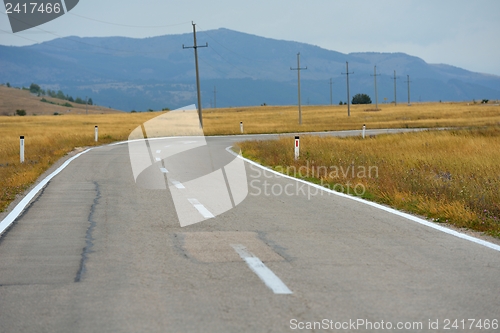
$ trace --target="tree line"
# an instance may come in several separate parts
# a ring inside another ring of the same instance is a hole
[[[29,88],[30,92],[39,96],[47,96],[60,99],[62,100],[66,100],[69,102],[73,102],[79,104],[84,104],[93,105],[93,103],[92,98],[89,98],[87,102],[83,99],[79,97],[78,96],[75,100],[72,96],[65,94],[64,94],[62,90],[58,90],[57,92],[54,90],[47,89],[47,90],[42,89],[38,84],[32,83]]]

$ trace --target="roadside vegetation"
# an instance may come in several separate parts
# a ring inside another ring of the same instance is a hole
[[[288,137],[270,141],[248,141],[239,144],[245,156],[278,171],[323,185],[329,188],[355,195],[405,211],[422,215],[436,222],[445,222],[460,228],[467,228],[485,233],[500,238],[500,148],[500,125],[481,128],[441,131],[430,131],[400,134],[383,135],[364,139],[360,137],[337,138],[329,137],[300,136],[300,160],[294,161],[293,139]]]
[[[351,180],[366,186],[364,197],[427,216],[438,221],[447,221],[477,230],[483,230],[498,236],[499,202],[499,143],[500,107],[495,101],[473,103],[419,103],[412,106],[381,104],[379,111],[372,111],[365,105],[351,105],[351,116],[347,118],[347,106],[306,106],[302,108],[303,125],[298,125],[298,110],[296,106],[266,106],[205,109],[203,114],[205,135],[240,134],[240,121],[244,126],[244,133],[291,133],[316,131],[361,129],[363,123],[368,128],[474,127],[483,129],[446,132],[419,133],[362,139],[358,138],[337,139],[301,138],[302,154],[300,163],[307,161],[320,165],[365,165],[378,167],[378,177]],[[77,147],[94,146],[94,126],[99,125],[99,145],[127,139],[132,130],[146,121],[159,115],[159,112],[144,112],[124,113],[94,105],[87,106],[75,103],[70,111],[60,105],[41,102],[39,97],[27,91],[0,86],[0,130],[2,134],[0,149],[0,211],[4,211],[8,205],[56,161]],[[276,141],[242,144],[245,154],[271,166],[293,166],[290,138]],[[19,135],[25,135],[25,164],[19,161]],[[323,178],[331,185],[347,180]],[[60,98],[43,97],[48,101],[61,104]],[[321,182],[321,178],[310,179]]]
[[[59,159],[77,147],[86,147],[119,141],[128,139],[130,132],[144,122],[158,115],[154,113],[144,113],[130,114],[123,113],[119,114],[94,115],[35,116],[13,117],[0,117],[0,130],[2,134],[0,148],[0,212],[4,210],[15,197],[35,182],[37,178]],[[21,135],[25,136],[25,163],[21,164],[19,155]],[[99,125],[99,143],[94,142],[94,125]]]
[[[204,109],[203,114],[206,135],[225,134],[240,134],[240,122],[243,122],[245,133],[292,133],[296,132],[361,129],[364,123],[368,129],[381,128],[418,128],[441,127],[483,126],[500,124],[500,106],[490,100],[488,104],[468,102],[454,103],[419,103],[408,106],[404,104],[379,104],[379,110],[375,110],[373,105],[351,105],[351,116],[347,117],[347,105],[319,106],[302,106],[302,125],[298,125],[298,106],[273,106],[239,107],[220,109]]]

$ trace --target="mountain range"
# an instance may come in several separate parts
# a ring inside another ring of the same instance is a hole
[[[303,43],[265,38],[222,28],[197,33],[198,46],[207,46],[198,48],[203,107],[223,107],[266,104],[271,105],[288,105],[297,103],[297,71],[290,68],[297,68],[297,54],[300,53],[300,66],[308,69],[300,71],[301,77],[302,105],[346,102],[346,63],[348,61],[351,98],[355,93],[366,93],[375,103],[374,80],[374,69],[376,65],[378,96],[379,103],[388,103],[394,101],[394,88],[396,84],[396,100],[405,104],[408,100],[408,77],[410,82],[410,101],[455,101],[491,99],[500,99],[500,76],[478,73],[444,64],[429,64],[420,58],[402,53],[354,53],[346,54]],[[61,90],[70,95],[91,97],[96,104],[126,111],[183,107],[196,102],[195,70],[193,49],[187,48],[193,44],[192,33],[138,39],[119,37],[67,37],[29,46],[18,47],[0,46],[0,83],[8,82],[14,86],[28,86],[32,83],[38,83],[43,89]]]

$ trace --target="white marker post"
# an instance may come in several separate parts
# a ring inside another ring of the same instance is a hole
[[[95,142],[98,142],[98,127],[96,124],[95,129]]]
[[[243,133],[244,131],[243,126],[243,122],[240,122],[240,132]]]
[[[365,124],[363,124],[362,133],[362,138],[365,139],[365,134],[366,128]]]
[[[295,160],[298,160],[299,158],[299,151],[300,147],[299,140],[299,136],[295,136],[295,146],[294,144],[295,152]]]
[[[20,136],[20,162],[23,163],[24,163],[24,136]]]

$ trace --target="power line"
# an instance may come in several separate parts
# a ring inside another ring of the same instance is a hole
[[[190,22],[185,22],[174,24],[166,25],[150,26],[132,25],[116,23],[105,21],[99,20],[92,18],[76,14],[72,12],[67,12],[67,14],[68,14],[82,18],[92,21],[106,24],[111,25],[124,27],[143,28],[161,28],[177,26],[188,24]]]
[[[298,99],[299,119],[299,125],[303,124],[302,123],[301,104],[301,98],[300,79],[300,71],[303,70],[307,70],[307,65],[305,68],[301,68],[300,65],[300,51],[297,55],[297,68],[294,68],[290,67],[290,70],[297,70],[298,76]]]
[[[205,34],[217,44],[218,44],[225,49],[230,52],[241,58],[245,59],[249,61],[254,62],[266,63],[269,61],[265,60],[262,60],[252,59],[238,53],[233,50],[232,50],[221,43],[219,42],[209,34],[207,30],[203,31],[204,35]]]
[[[199,75],[198,56],[197,49],[200,47],[208,47],[208,43],[205,44],[207,45],[199,46],[197,45],[196,34],[196,26],[194,22],[192,22],[193,29],[193,33],[194,45],[189,47],[185,47],[183,43],[183,49],[192,48],[194,49],[195,58],[196,76],[197,90],[198,112],[199,117],[200,127],[203,128],[202,109],[201,103],[200,84]]]
[[[350,74],[354,74],[354,72],[349,72],[348,66],[348,62],[346,62],[346,73],[341,73],[342,75],[346,75],[347,81],[347,95],[348,113],[349,118],[350,116],[350,100],[349,83],[349,76]]]

